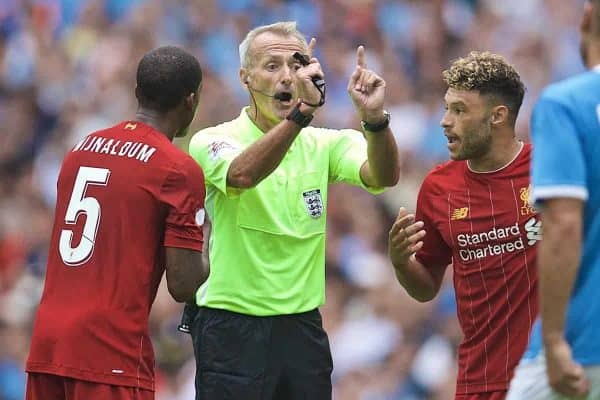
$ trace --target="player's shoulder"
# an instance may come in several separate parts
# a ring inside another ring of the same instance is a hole
[[[165,169],[172,174],[194,177],[195,178],[203,175],[200,167],[193,159],[190,155],[176,145],[164,135],[158,132],[154,132],[154,136],[151,140],[153,145],[157,148],[160,155],[155,166],[161,169]]]
[[[594,88],[600,89],[600,73],[593,71],[587,71],[568,78],[548,85],[542,92],[540,96],[540,102],[548,101],[562,104],[568,106],[576,106],[576,99],[580,98],[582,93],[586,93],[590,94],[596,92]]]
[[[97,136],[109,138],[107,137],[113,137],[117,134],[118,130],[119,132],[120,124],[115,125],[96,130],[91,132],[86,135],[81,137],[81,142],[79,143],[84,143],[87,138],[97,137]]]
[[[533,144],[528,142],[523,144],[523,149],[522,158],[526,159],[528,162],[530,161],[533,149]]]
[[[450,160],[437,165],[428,172],[423,181],[421,188],[422,191],[426,191],[435,194],[445,193],[450,190],[452,190],[452,185],[460,185],[463,181],[462,177],[465,171],[466,165],[466,161],[458,161]]]
[[[459,161],[449,160],[433,167],[427,174],[424,181],[435,182],[440,182],[444,181],[448,178],[463,174],[465,166],[465,161]]]
[[[173,145],[169,155],[170,155],[169,159],[171,162],[172,167],[175,172],[190,177],[195,177],[204,176],[201,168],[195,160],[188,154],[179,148],[177,146]]]
[[[205,181],[203,170],[190,156],[182,151],[180,151],[179,157],[171,159],[171,161],[167,166],[165,177],[162,181],[162,189],[168,191],[178,187],[177,191],[183,188],[186,191],[202,191],[204,187]]]

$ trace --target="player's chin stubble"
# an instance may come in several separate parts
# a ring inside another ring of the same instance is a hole
[[[490,128],[488,124],[482,124],[476,129],[472,130],[464,135],[461,139],[461,144],[455,156],[450,158],[454,160],[464,160],[475,159],[483,156],[488,152],[491,147],[492,139]]]

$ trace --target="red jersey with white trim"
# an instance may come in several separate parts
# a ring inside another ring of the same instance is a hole
[[[432,170],[424,180],[418,198],[416,218],[424,222],[426,234],[422,248],[415,257],[429,269],[452,264],[459,319],[465,337],[459,348],[457,394],[465,394],[506,390],[514,370],[526,347],[530,331],[537,312],[537,292],[536,245],[541,238],[541,220],[529,202],[530,184],[529,172],[531,145],[526,144],[511,163],[500,170],[488,173],[476,173],[470,170],[466,161],[450,161]]]
[[[101,383],[154,390],[154,355],[148,331],[148,316],[165,268],[165,247],[176,247],[202,251],[205,188],[203,172],[194,160],[175,146],[163,134],[140,122],[127,121],[108,129],[93,133],[76,145],[64,158],[57,185],[57,201],[47,266],[45,286],[35,322],[30,352],[26,368],[28,372],[47,373]]]

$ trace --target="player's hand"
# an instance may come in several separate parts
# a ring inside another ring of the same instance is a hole
[[[384,117],[383,109],[386,83],[380,76],[367,68],[365,50],[363,46],[358,46],[357,51],[356,68],[349,80],[348,88],[347,89],[354,105],[361,119],[366,122],[375,124],[383,121]]]
[[[309,44],[307,53],[310,57],[309,64],[298,69],[296,73],[296,79],[298,91],[298,98],[305,103],[318,104],[321,98],[321,94],[312,81],[312,77],[318,77],[324,80],[324,74],[317,58],[312,56],[316,43],[316,39],[312,38]],[[315,110],[315,107],[307,106],[307,110],[311,112]]]
[[[559,339],[550,344],[546,343],[545,348],[545,352],[547,371],[550,386],[557,392],[565,396],[576,398],[588,396],[589,390],[589,381],[582,366],[575,362],[572,357],[571,348],[564,338]]]
[[[401,268],[407,264],[410,257],[420,249],[423,245],[422,240],[426,233],[423,229],[424,223],[420,221],[415,222],[415,216],[407,212],[405,208],[401,207],[396,220],[393,225],[389,233],[388,244],[388,252],[394,267]]]

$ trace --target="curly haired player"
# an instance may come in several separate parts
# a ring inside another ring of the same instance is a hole
[[[445,97],[446,111],[441,121],[448,144],[451,161],[434,168],[424,180],[418,197],[416,217],[401,208],[389,236],[389,252],[398,280],[411,296],[420,301],[430,301],[438,293],[447,267],[451,263],[458,306],[458,317],[465,336],[458,353],[459,364],[456,400],[504,399],[513,372],[527,344],[528,335],[537,312],[536,283],[536,244],[541,238],[541,225],[535,210],[528,202],[531,146],[523,143],[516,138],[514,127],[524,94],[524,86],[516,70],[500,56],[486,52],[472,52],[467,57],[458,59],[442,75],[448,87]]]

